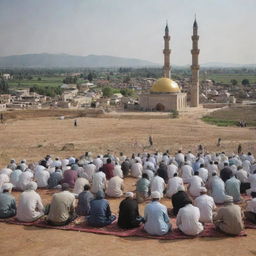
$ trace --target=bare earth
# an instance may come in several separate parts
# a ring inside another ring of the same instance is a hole
[[[148,136],[152,135],[154,143],[154,150],[168,150],[172,153],[179,149],[195,151],[198,145],[202,144],[210,151],[216,151],[235,152],[239,143],[241,143],[244,151],[252,151],[255,155],[256,151],[255,144],[256,130],[252,128],[242,128],[218,127],[207,125],[198,119],[208,110],[200,109],[184,112],[179,119],[166,119],[164,114],[159,114],[159,119],[148,113],[143,115],[135,113],[131,116],[119,116],[115,118],[78,118],[78,127],[73,127],[73,119],[59,120],[55,117],[46,117],[12,120],[8,120],[6,124],[0,124],[0,167],[6,165],[11,157],[17,160],[26,159],[30,161],[36,161],[48,154],[55,156],[65,157],[73,155],[80,156],[86,151],[90,151],[96,154],[103,153],[109,150],[113,153],[118,153],[122,151],[129,156],[133,152],[142,152],[144,147],[148,146]],[[10,225],[0,223],[0,232],[1,238],[0,255],[94,255],[163,255],[198,255],[233,255],[256,255],[256,230],[246,230],[248,236],[241,238],[199,238],[188,240],[164,241],[139,238],[121,238],[113,236],[84,233],[70,231],[50,230],[33,227]],[[134,190],[135,179],[129,178],[125,181],[125,191]],[[117,213],[120,200],[110,199],[112,212]],[[40,190],[44,203],[48,202],[53,191],[49,192]],[[74,143],[75,149],[70,151],[62,151],[63,146],[67,143]],[[218,137],[223,139],[220,149],[216,147]],[[166,206],[170,208],[170,200],[161,200]],[[140,208],[140,212],[143,213],[144,203]],[[14,193],[17,198],[18,193]]]

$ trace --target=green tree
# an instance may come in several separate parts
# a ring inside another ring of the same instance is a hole
[[[0,93],[5,93],[3,94],[8,93],[9,93],[9,87],[7,82],[2,78],[1,77],[0,84]]]
[[[102,90],[103,96],[106,97],[111,97],[113,94],[114,93],[112,88],[108,87],[104,87]]]
[[[41,77],[37,77],[39,78],[36,80],[41,81]]]
[[[248,79],[243,79],[242,81],[242,85],[249,85],[250,83]]]
[[[238,83],[239,82],[235,79],[231,79],[231,81],[230,81],[232,85],[237,85]]]
[[[91,83],[93,79],[93,74],[90,72],[87,77],[87,78]]]

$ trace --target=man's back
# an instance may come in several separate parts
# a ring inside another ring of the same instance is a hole
[[[181,231],[188,235],[196,235],[200,233],[203,229],[203,227],[201,223],[199,221],[200,216],[200,212],[198,208],[193,206],[192,204],[189,204],[179,210],[179,212],[177,216],[177,222],[176,220],[177,225]]]
[[[236,202],[241,200],[240,193],[240,181],[234,177],[231,178],[226,181],[226,193],[229,195],[233,197],[234,201],[235,202]]]
[[[55,193],[53,196],[52,201],[50,207],[50,211],[48,217],[48,218],[50,221],[58,223],[59,222],[64,222],[68,219],[70,215],[70,211],[73,210],[73,203],[75,199],[74,195],[67,191],[61,191],[63,192]]]
[[[219,220],[220,222],[219,227],[225,232],[230,234],[234,234],[234,235],[238,234],[242,231],[244,227],[241,214],[241,209],[238,205],[230,204],[226,206],[219,209],[218,213],[215,219]]]
[[[144,215],[145,221],[144,229],[149,233],[153,235],[162,235],[167,233],[170,227],[169,225],[169,221],[166,206],[165,206],[160,203],[156,201],[153,201],[146,206]]]
[[[12,212],[14,216],[16,212],[16,205],[15,198],[8,193],[0,193],[0,218],[3,218],[10,217],[10,215]]]

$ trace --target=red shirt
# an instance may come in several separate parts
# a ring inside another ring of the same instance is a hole
[[[106,164],[104,164],[103,167],[103,171],[106,175],[106,179],[109,180],[113,177],[114,177],[113,171],[114,169],[114,165],[110,163]]]
[[[69,186],[73,188],[76,180],[77,178],[77,171],[71,170],[66,170],[63,175],[64,177],[62,181],[62,183],[66,183],[70,185]]]

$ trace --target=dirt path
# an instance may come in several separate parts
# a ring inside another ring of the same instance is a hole
[[[211,126],[202,122],[199,118],[208,110],[199,109],[183,113],[179,119],[163,118],[159,119],[147,118],[141,119],[139,113],[137,118],[78,118],[78,127],[73,127],[73,119],[59,120],[55,117],[44,117],[7,122],[7,125],[0,125],[0,167],[5,166],[11,157],[17,160],[25,159],[35,161],[47,154],[55,156],[65,157],[73,155],[78,156],[86,151],[90,151],[96,154],[103,153],[108,149],[117,153],[123,151],[127,156],[134,152],[141,152],[143,147],[148,144],[148,136],[152,135],[154,143],[154,150],[169,150],[173,153],[180,148],[195,151],[198,145],[202,144],[210,151],[219,151],[234,152],[237,148],[238,144],[242,143],[243,150],[256,153],[255,145],[256,133],[254,129],[245,128],[221,127]],[[256,235],[256,230],[247,230],[248,236],[243,238],[231,238],[213,239],[207,238],[177,241],[163,241],[135,238],[120,238],[112,236],[90,234],[70,231],[48,230],[39,228],[0,224],[1,243],[0,250],[0,255],[51,255],[130,255],[198,255],[215,255],[256,255],[256,247],[255,243]],[[112,211],[117,213],[120,200],[110,200]],[[126,190],[133,190],[135,181],[129,178],[125,183]],[[69,151],[61,150],[66,143],[73,143],[76,149]],[[222,146],[218,149],[216,145],[218,137],[222,138]],[[50,195],[43,195],[45,204],[50,200]],[[167,206],[171,203],[165,199],[163,201]],[[144,205],[140,209],[142,214]]]

